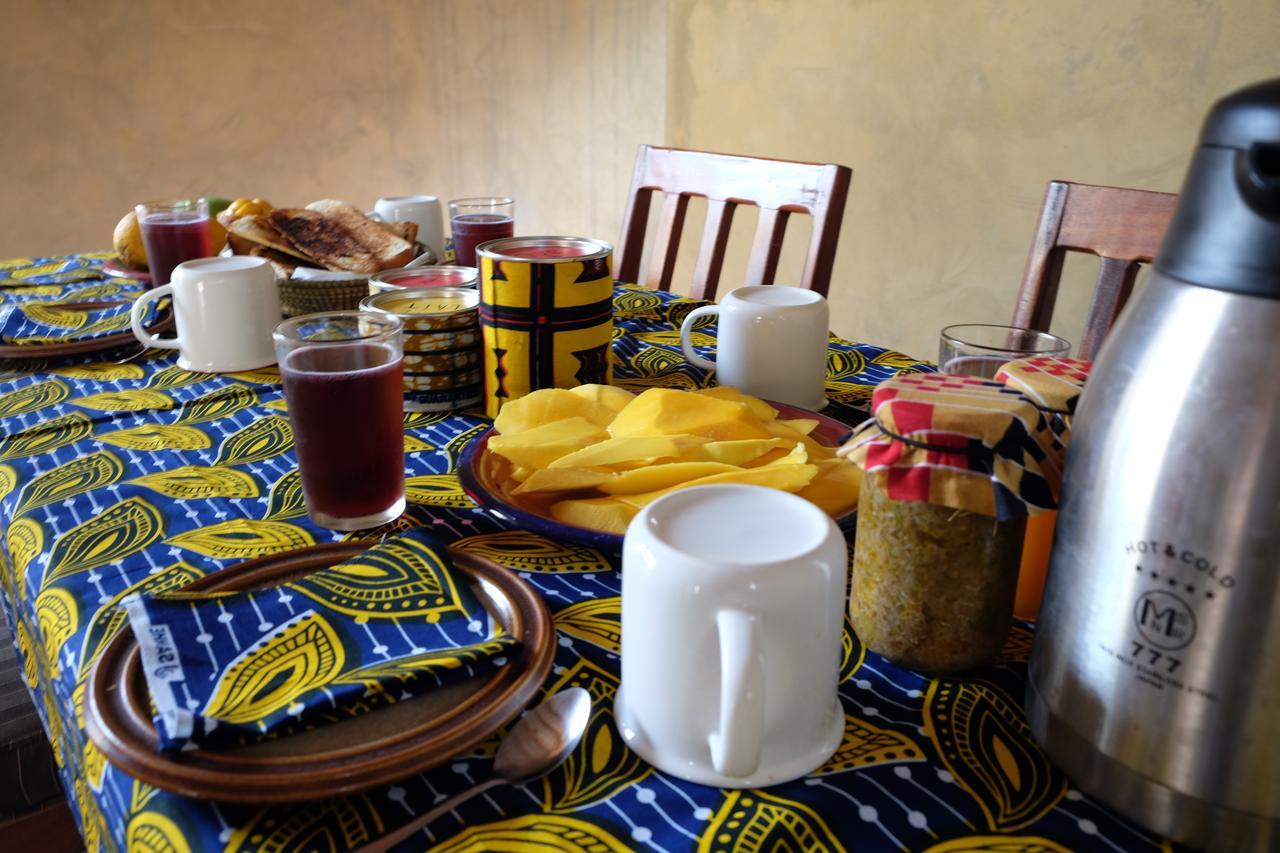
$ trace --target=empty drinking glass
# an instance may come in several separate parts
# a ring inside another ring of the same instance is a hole
[[[1046,332],[1004,325],[982,324],[949,325],[941,330],[938,365],[941,372],[970,375],[993,379],[1001,366],[1009,361],[1039,355],[1063,357],[1070,355],[1071,343]]]

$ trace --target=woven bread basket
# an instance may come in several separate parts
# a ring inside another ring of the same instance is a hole
[[[319,312],[345,310],[357,310],[361,299],[369,294],[367,277],[327,281],[314,281],[287,279],[278,279],[282,310],[287,317]]]
[[[368,276],[359,278],[328,280],[299,280],[278,278],[282,308],[286,317],[319,312],[346,310],[358,310],[360,301],[369,294]],[[434,263],[436,256],[430,248],[420,243],[415,245],[419,251],[416,263]]]

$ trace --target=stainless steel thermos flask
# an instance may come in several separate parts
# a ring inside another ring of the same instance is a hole
[[[1075,417],[1049,578],[1030,665],[1027,711],[1033,733],[1049,755],[1081,788],[1162,835],[1210,850],[1280,850],[1280,79],[1249,87],[1219,101],[1208,116],[1150,283],[1126,309],[1100,352]]]

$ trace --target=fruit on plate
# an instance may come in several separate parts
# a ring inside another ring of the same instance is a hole
[[[137,216],[135,210],[131,210],[116,224],[113,235],[113,247],[122,266],[135,270],[148,270],[148,263]]]
[[[248,198],[240,197],[229,203],[225,210],[218,215],[219,220],[225,225],[244,216],[253,215],[267,215],[274,209],[271,204],[260,198]]]
[[[693,391],[654,388],[637,395],[612,386],[586,385],[571,389],[541,389],[504,405],[495,421],[495,433],[487,442],[506,496],[516,504],[564,523],[620,535],[637,512],[651,501],[676,489],[720,483],[746,483],[781,489],[805,497],[834,517],[856,507],[861,481],[861,470],[809,435],[820,425],[816,419],[783,419],[771,405],[727,386]]]
[[[208,207],[209,215],[212,219],[216,219],[220,213],[231,205],[231,200],[221,197],[206,197],[202,199]]]
[[[219,254],[227,244],[227,232],[224,226],[211,216],[209,220],[211,252],[215,255]]]

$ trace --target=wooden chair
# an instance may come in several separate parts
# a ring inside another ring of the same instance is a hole
[[[1086,359],[1093,359],[1107,333],[1130,296],[1140,264],[1153,261],[1176,206],[1178,195],[1140,190],[1052,181],[1048,185],[1041,216],[1013,315],[1012,325],[1048,332],[1055,304],[1066,251],[1091,253],[1100,257],[1100,269],[1082,338],[1073,355]]]
[[[744,284],[773,284],[786,226],[792,212],[813,215],[813,229],[800,286],[825,295],[828,290],[852,171],[845,166],[784,161],[640,145],[619,247],[618,279],[664,290],[671,288],[689,197],[706,197],[707,213],[690,296],[701,299],[715,299],[734,211],[739,204],[753,204],[761,209],[752,245]],[[648,268],[642,281],[640,267],[653,192],[664,192],[665,198]]]

